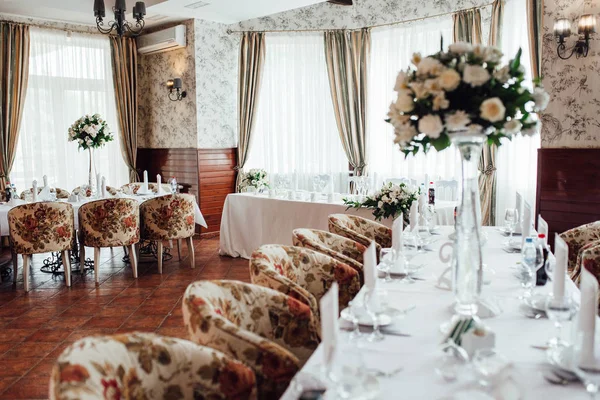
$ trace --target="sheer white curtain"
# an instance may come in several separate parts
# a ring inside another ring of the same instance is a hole
[[[497,154],[496,169],[497,167],[496,225],[504,225],[504,212],[507,207],[515,207],[515,192],[519,191],[531,205],[535,207],[537,168],[537,151],[540,147],[540,134],[530,137],[516,137],[511,141],[505,139]],[[502,37],[502,50],[505,55],[504,61],[507,62],[514,57],[520,47],[523,51],[521,62],[526,71],[527,79],[531,79],[531,70],[527,23],[526,0],[507,0],[505,6],[504,23]]]
[[[460,172],[460,164],[459,157],[455,149],[451,148],[439,153],[433,149],[427,154],[420,154],[406,158],[393,143],[393,127],[385,121],[389,105],[395,99],[394,85],[398,72],[407,68],[410,64],[413,52],[419,52],[424,56],[440,51],[440,41],[442,37],[445,48],[452,42],[452,20],[451,15],[439,18],[428,19],[410,23],[372,30],[372,45],[371,62],[369,68],[368,119],[368,166],[370,173],[374,172],[385,178],[399,177],[423,180],[426,173],[432,179],[458,179]]]
[[[67,142],[67,129],[75,120],[86,114],[98,113],[104,117],[116,139],[95,153],[97,172],[106,177],[109,185],[119,186],[128,182],[128,171],[121,154],[117,121],[109,39],[101,35],[87,35],[72,33],[69,38],[64,31],[31,28],[31,45],[29,81],[22,124],[14,166],[10,176],[19,191],[29,188],[34,179],[41,181],[43,175],[47,175],[52,186],[69,190],[88,182],[88,155],[86,151],[79,151],[75,142]]]
[[[323,33],[293,34],[267,34],[266,39],[266,55],[262,85],[257,112],[257,118],[248,160],[245,169],[262,168],[272,175],[284,175],[290,178],[295,171],[298,175],[300,189],[313,190],[312,177],[319,174],[326,174],[335,176],[336,190],[340,192],[345,190],[343,177],[348,177],[349,164],[342,147],[335,120],[329,85],[324,50]]]

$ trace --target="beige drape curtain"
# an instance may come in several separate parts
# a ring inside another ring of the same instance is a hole
[[[481,14],[479,9],[471,9],[457,12],[453,14],[453,24],[454,22],[453,36],[454,42],[468,42],[474,44],[482,44]]]
[[[251,145],[252,134],[255,123],[255,118],[260,91],[266,50],[265,43],[265,34],[262,32],[245,32],[242,37],[240,50],[239,65],[238,110],[238,124],[239,138],[237,152],[237,164],[236,169],[238,172],[236,187],[237,192],[239,189],[241,174],[240,172],[246,163]]]
[[[367,165],[366,136],[366,114],[368,63],[369,62],[371,41],[370,28],[356,31],[326,31],[324,35],[325,47],[325,54],[335,117],[343,147],[350,164],[354,168],[355,174],[362,175]]]
[[[532,74],[534,79],[541,77],[541,73],[542,33],[542,0],[527,0],[527,11],[530,49],[531,55]]]
[[[14,161],[18,140],[25,99],[29,73],[30,35],[28,26],[6,22],[0,22],[0,133],[0,191],[5,189]]]
[[[121,146],[123,158],[129,169],[130,175],[130,182],[137,182],[139,178],[136,168],[137,152],[137,133],[138,111],[138,101],[137,94],[138,88],[137,65],[137,47],[135,39],[131,38],[110,36],[113,75],[117,113],[119,121]]]

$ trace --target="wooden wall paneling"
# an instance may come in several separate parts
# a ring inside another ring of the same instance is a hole
[[[538,212],[548,222],[550,229],[549,241],[553,244],[555,233],[560,233],[583,224],[600,220],[600,149],[540,149],[538,153],[538,178],[536,203]]]

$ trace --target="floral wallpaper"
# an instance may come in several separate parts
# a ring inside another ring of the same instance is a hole
[[[195,20],[195,57],[196,69],[197,103],[198,148],[232,148],[237,146],[237,93],[238,71],[238,57],[240,41],[240,35],[231,35],[227,33],[228,26],[218,23]]]
[[[195,47],[195,36],[194,21],[190,20],[184,23],[186,27],[186,48],[148,55],[139,55],[138,60],[138,100],[139,104],[138,125],[138,147],[143,148],[196,148],[197,144],[196,84]],[[187,97],[180,101],[170,101],[165,83],[170,79],[180,77],[183,82],[183,88],[187,93]],[[157,29],[164,29],[169,26],[164,26]]]
[[[600,3],[591,1],[574,0],[551,0],[544,3],[543,23],[544,35],[543,41],[542,70],[544,85],[551,95],[551,102],[542,117],[542,147],[549,148],[567,147],[572,148],[581,148],[600,147],[600,81],[598,77],[600,73],[600,43],[596,40],[592,40],[590,52],[587,58],[578,59],[574,56],[568,60],[563,60],[557,57],[557,44],[553,34],[553,27],[555,19],[562,18],[568,18],[573,21],[572,30],[576,33],[578,17],[582,14],[590,13],[598,15],[600,11]],[[576,35],[567,39],[567,44],[571,46],[575,43]]]
[[[46,28],[58,29],[68,31],[96,34],[100,34],[97,29],[95,25],[89,25],[75,24],[55,21],[51,21],[28,17],[5,14],[0,13],[0,20],[4,20]]]

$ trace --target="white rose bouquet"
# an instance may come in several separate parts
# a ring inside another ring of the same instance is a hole
[[[384,184],[380,190],[371,195],[367,196],[363,202],[344,199],[344,204],[351,208],[365,208],[372,209],[375,219],[379,221],[383,218],[396,218],[400,213],[404,213],[404,219],[408,222],[409,213],[412,202],[418,199],[418,191],[410,191],[406,184],[402,183],[398,185],[392,183]]]
[[[508,65],[501,66],[500,62],[503,55],[497,48],[470,44],[461,42],[450,45],[448,50],[423,58],[417,53],[412,56],[414,67],[399,73],[394,90],[398,93],[397,100],[390,105],[387,121],[395,127],[395,142],[406,155],[428,151],[432,145],[438,152],[451,145],[449,134],[459,131],[487,134],[488,144],[500,145],[501,138],[510,137],[520,132],[524,135],[535,134],[539,122],[537,112],[545,109],[550,99],[537,80],[533,92],[524,85],[524,69],[520,63],[521,49]]]
[[[110,130],[106,121],[101,118],[99,114],[92,115],[87,115],[74,122],[68,131],[68,141],[77,141],[79,148],[84,150],[100,148],[108,142],[113,141],[114,137]]]
[[[268,188],[270,187],[270,183],[268,177],[268,175],[266,171],[262,169],[251,169],[247,172],[244,171],[239,190],[241,191],[245,188],[249,187],[253,187],[257,189]]]

